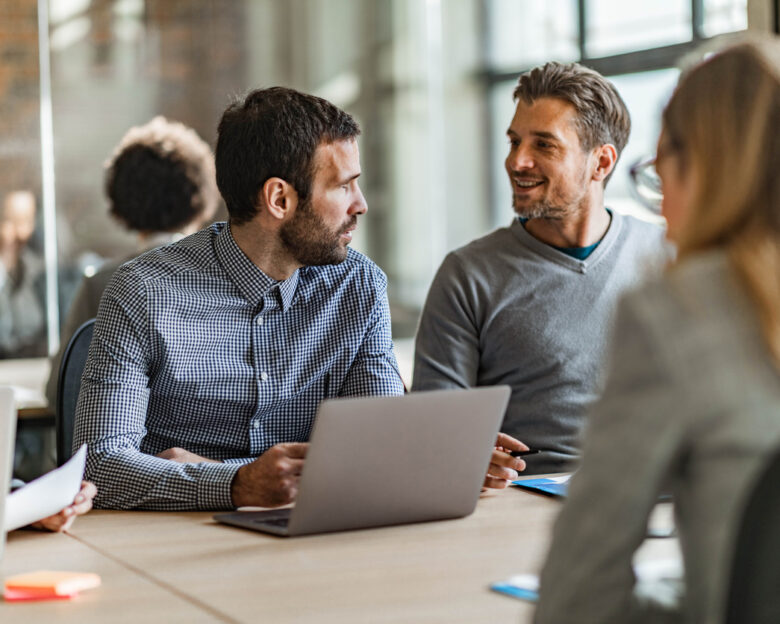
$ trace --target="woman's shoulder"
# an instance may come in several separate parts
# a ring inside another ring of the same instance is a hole
[[[724,253],[718,252],[709,252],[681,261],[661,275],[649,280],[639,288],[627,294],[624,300],[624,307],[642,315],[651,323],[667,326],[679,325],[681,321],[714,322],[730,317],[739,309],[744,312],[744,292]]]
[[[747,355],[761,349],[761,337],[758,318],[745,290],[723,252],[707,252],[685,260],[626,296],[622,302],[617,316],[618,332],[633,331],[645,334],[662,359],[672,366],[676,363],[686,367],[696,360],[698,367],[707,367],[708,363],[721,363],[737,350]]]

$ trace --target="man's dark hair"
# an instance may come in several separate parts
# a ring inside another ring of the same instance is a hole
[[[583,149],[588,151],[598,146],[609,143],[615,146],[619,157],[627,142],[631,127],[630,115],[625,104],[613,84],[596,71],[575,63],[549,62],[520,75],[513,96],[515,101],[521,99],[528,104],[545,97],[558,98],[573,105],[577,113],[576,123],[578,136]]]
[[[189,224],[201,215],[213,212],[219,201],[216,185],[213,155],[208,145],[190,128],[162,117],[156,117],[145,125],[131,128],[122,139],[106,165],[105,191],[110,203],[110,213],[130,229],[145,232],[172,232]]]
[[[281,86],[251,91],[244,99],[229,106],[219,123],[216,153],[217,184],[228,209],[231,222],[238,225],[250,221],[256,213],[258,192],[270,177],[279,177],[293,186],[302,202],[308,199],[314,174],[314,157],[317,147],[322,143],[351,139],[360,134],[359,126],[353,117],[324,99]]]

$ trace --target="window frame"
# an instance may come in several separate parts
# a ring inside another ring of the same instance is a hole
[[[703,0],[690,0],[691,10],[691,39],[685,42],[605,56],[593,57],[587,55],[587,20],[589,0],[577,0],[577,26],[579,58],[575,61],[597,71],[606,77],[618,75],[639,73],[675,67],[683,56],[695,50],[703,43],[719,36],[707,37],[703,34],[705,8]],[[490,0],[482,0],[480,22],[482,65],[484,69],[481,76],[485,89],[486,99],[489,100],[496,85],[516,78],[531,67],[519,65],[510,69],[503,68],[498,70],[492,66],[489,47],[492,4]],[[492,108],[488,104],[485,126],[488,130],[486,140],[487,153],[492,155],[497,148],[497,137],[493,136],[494,121]],[[497,203],[496,190],[489,176],[488,196],[491,222],[496,223],[501,218],[501,211]],[[780,0],[772,0],[773,20],[773,31],[780,34]]]

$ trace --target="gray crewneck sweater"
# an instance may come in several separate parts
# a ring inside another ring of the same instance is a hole
[[[517,219],[508,228],[501,228],[447,255],[434,280],[426,301],[416,339],[413,390],[422,390],[508,384],[513,391],[501,430],[544,452],[528,458],[526,474],[570,470],[578,454],[580,431],[587,408],[596,400],[601,387],[604,354],[618,297],[624,290],[636,286],[649,273],[657,272],[667,255],[661,227],[615,213],[603,240],[587,259],[580,261],[532,237]]]

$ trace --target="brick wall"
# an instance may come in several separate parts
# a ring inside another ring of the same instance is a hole
[[[9,191],[28,188],[40,196],[40,150],[39,79],[37,25],[37,0],[0,0],[0,202]]]
[[[64,48],[52,50],[52,79],[57,185],[57,208],[60,218],[59,241],[63,266],[87,249],[104,256],[129,255],[135,250],[134,236],[128,234],[108,216],[102,187],[103,163],[126,130],[161,114],[191,126],[210,144],[214,146],[217,122],[229,99],[229,95],[246,89],[244,2],[229,0],[145,0],[139,19],[122,21],[116,14],[113,0],[94,0],[82,16],[90,20],[89,35]],[[134,26],[135,35],[119,37],[116,32],[126,32],[128,21]]]
[[[51,24],[51,73],[61,297],[64,311],[82,270],[86,250],[107,257],[130,255],[135,249],[135,238],[109,218],[103,192],[103,163],[128,127],[145,122],[158,113],[192,126],[213,147],[218,119],[231,96],[247,89],[245,50],[245,3],[233,0],[145,0],[142,14],[133,18],[121,17],[116,0],[94,0],[80,13],[68,19],[90,25],[82,37],[57,45],[60,24]],[[18,189],[32,189],[41,206],[41,162],[37,0],[0,0],[0,203],[8,192]],[[32,244],[42,251],[40,227]],[[128,35],[128,26],[135,27],[135,34]]]

